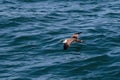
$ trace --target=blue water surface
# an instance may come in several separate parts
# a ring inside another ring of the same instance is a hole
[[[120,0],[0,0],[0,80],[120,80]],[[83,33],[78,37],[86,42],[80,44],[76,43],[71,44],[68,50],[63,50],[62,40],[69,37],[76,32],[81,32]]]

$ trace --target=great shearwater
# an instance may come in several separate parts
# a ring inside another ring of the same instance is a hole
[[[72,42],[78,42],[82,43],[84,41],[79,39],[78,40],[78,35],[82,32],[79,32],[74,34],[69,38],[68,38],[63,41],[64,45],[64,47],[63,45],[64,50],[68,49],[68,48]]]

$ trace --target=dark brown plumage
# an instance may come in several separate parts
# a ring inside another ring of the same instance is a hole
[[[79,43],[83,42],[83,40],[79,40],[78,37],[81,32],[77,33],[76,33],[71,36],[71,38],[68,38],[63,41],[64,45],[64,50],[68,49],[68,48],[72,42],[81,42]]]

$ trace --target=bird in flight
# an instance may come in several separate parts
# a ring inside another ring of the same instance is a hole
[[[77,42],[82,43],[84,41],[79,39],[78,38],[78,37],[81,32],[79,32],[74,34],[69,38],[68,38],[63,41],[64,45],[63,47],[65,51],[66,50],[67,50],[71,43],[73,42]]]

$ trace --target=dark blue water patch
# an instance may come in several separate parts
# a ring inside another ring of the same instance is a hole
[[[87,13],[91,13],[89,11],[81,10],[68,10],[67,13],[78,13],[82,14],[83,12],[83,14]]]
[[[30,36],[32,35],[21,35],[23,36],[19,36],[15,38],[15,42],[19,42],[22,41],[20,42],[25,41],[31,40],[30,41],[32,40],[36,40],[37,36],[35,37],[36,36],[32,37]]]
[[[119,18],[120,14],[118,13],[111,12],[104,15],[107,17],[110,18]]]
[[[14,43],[14,46],[10,46],[12,47],[12,49],[8,49],[8,52],[12,52],[10,53],[14,52],[18,53],[19,52],[25,52],[26,50],[26,53],[30,51],[33,51],[31,52],[36,51],[40,51],[40,49],[39,44],[38,44],[34,42],[29,42],[25,44],[24,43],[24,42],[19,43],[21,42],[17,43]],[[36,54],[36,53],[35,52],[35,54]]]
[[[18,1],[21,2],[31,3],[36,2],[45,2],[49,0],[20,0],[22,1]]]
[[[30,72],[29,76],[30,74],[33,78],[34,77],[41,75],[45,75],[46,73],[49,74],[48,70],[51,70],[55,67],[44,67],[42,68],[38,67],[40,68],[35,68],[35,70]]]
[[[109,3],[109,5],[107,5],[107,7],[114,11],[119,11],[119,7],[120,9],[119,4],[119,2],[118,4],[115,0],[115,2]]]
[[[81,67],[80,66],[77,66],[75,68],[73,68],[72,69],[68,71],[68,74],[70,74],[69,76],[81,75],[82,76],[82,75],[84,76],[85,74],[91,74],[92,72],[94,72],[94,69],[96,71],[96,68],[97,70],[101,70],[100,74],[101,74],[102,70],[101,68],[102,68],[102,66],[98,64],[102,64],[100,62],[92,62],[91,63],[90,62],[88,64],[86,63],[86,65],[83,65],[83,68],[81,63]],[[92,69],[92,72],[89,71],[90,69]],[[108,63],[106,62],[105,64],[103,64],[103,66],[106,64],[107,65],[106,63]],[[92,75],[91,76],[87,76],[87,77],[92,77]],[[98,76],[97,77],[99,76],[99,73],[95,73],[98,74]],[[101,61],[101,59],[98,58]],[[91,67],[89,65],[91,65]],[[68,77],[68,75],[66,77]],[[78,61],[77,64],[78,64]],[[93,63],[93,66],[92,66]],[[97,64],[95,65],[95,64]],[[97,58],[97,57],[96,57]],[[94,60],[93,60],[94,61]],[[103,61],[104,62],[104,61]],[[98,67],[97,66],[98,66]],[[101,66],[101,67],[100,66]],[[104,67],[103,67],[104,68]],[[98,69],[97,69],[98,68]],[[88,70],[87,69],[88,69]],[[67,73],[67,72],[66,72]],[[103,72],[104,73],[104,72]]]
[[[120,39],[119,36],[116,36],[112,37],[107,37],[106,39],[112,42],[117,43],[119,43]],[[118,44],[118,45],[119,45],[120,44]]]
[[[12,0],[14,1],[6,0],[1,0],[0,3],[3,4],[13,4],[17,1]]]
[[[24,44],[26,45],[13,46],[13,49],[8,50],[8,52],[17,52],[15,53],[19,52],[32,51],[36,50],[35,51],[38,49],[39,49],[41,48],[36,48],[39,46],[32,44]]]
[[[17,77],[19,78],[11,78],[11,80],[31,80],[33,79],[27,78]]]
[[[96,13],[97,12],[101,12],[105,11],[103,7],[105,6],[103,5],[99,5],[91,9],[91,11]]]
[[[64,26],[66,27],[62,26],[64,27],[60,29],[49,30],[47,33],[52,36],[53,36],[54,39],[56,37],[62,39],[68,37],[70,37],[73,33],[71,32],[77,32],[75,31],[70,28],[67,28],[70,26]],[[52,26],[51,25],[51,27],[52,27]],[[64,35],[64,36],[63,37],[63,35]]]
[[[16,22],[9,21],[7,22],[7,21],[0,24],[1,28],[12,27],[20,25],[20,24]]]
[[[112,57],[117,57],[120,56],[119,51],[119,46],[114,46],[114,48],[110,48],[111,50],[107,53],[105,53]],[[116,58],[116,59],[117,59],[118,58]]]
[[[20,23],[25,22],[32,22],[37,19],[34,18],[36,17],[16,17],[18,18],[14,18],[10,19],[10,21],[17,22],[22,22]]]
[[[44,19],[49,20],[54,22],[55,20],[55,22],[60,21],[65,21],[66,20],[65,16],[67,15],[63,13],[63,14],[60,12],[54,12],[49,14],[48,13],[45,17],[44,15]]]
[[[82,63],[80,62],[82,61],[78,61],[75,63],[74,61],[73,64],[71,62],[70,65],[66,64],[67,63],[63,64],[62,64],[58,66],[57,65],[55,66],[54,64],[54,66],[39,68],[41,67],[37,68],[40,69],[36,71],[38,72],[34,71],[36,72],[32,72],[32,76],[36,75],[34,76],[43,75],[46,73],[50,73],[48,71],[48,69],[52,71],[49,71],[54,74],[61,75],[65,77],[65,74],[67,78],[69,76],[80,75],[80,72],[82,74],[81,75],[87,73],[85,72],[89,73],[90,72],[85,69],[91,69],[89,68],[96,70],[94,69],[96,68],[90,67],[89,66],[88,64],[89,64],[92,65],[93,64],[94,67],[97,67],[95,65],[96,63],[99,67],[100,66],[100,62],[99,61],[99,66],[97,62],[93,63],[95,62],[91,62],[91,63],[89,62],[85,64],[83,62],[83,68],[82,66],[81,67],[81,69],[79,65],[81,65],[82,65]],[[100,59],[97,60],[102,61],[101,60],[101,57]],[[81,63],[79,64],[78,65],[79,62]],[[79,70],[77,68],[78,66]],[[84,72],[81,72],[82,70]],[[97,59],[97,57],[95,58]],[[102,59],[104,59],[103,57]],[[41,70],[42,69],[44,70]]]

